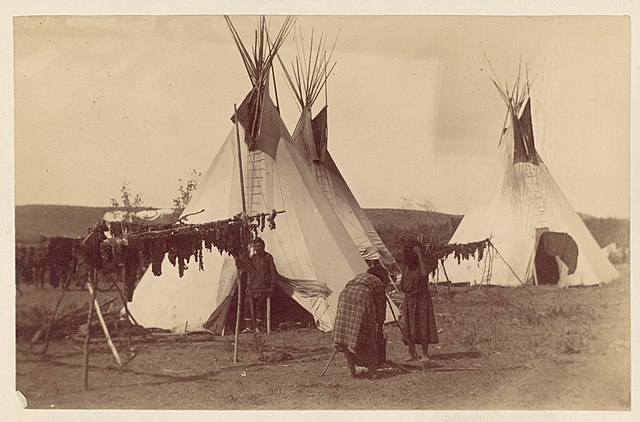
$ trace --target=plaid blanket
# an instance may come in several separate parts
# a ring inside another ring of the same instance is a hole
[[[386,301],[383,284],[377,277],[363,272],[346,284],[339,297],[334,328],[334,344],[346,346],[355,353],[364,352],[368,350],[375,351],[378,337],[382,335],[381,328],[385,318],[386,308]]]

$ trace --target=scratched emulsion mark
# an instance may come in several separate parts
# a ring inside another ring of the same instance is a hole
[[[20,405],[23,409],[27,408],[28,404],[28,402],[25,396],[18,390],[16,390],[18,401]]]

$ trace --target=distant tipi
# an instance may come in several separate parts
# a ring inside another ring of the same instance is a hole
[[[508,108],[507,114],[497,150],[500,167],[489,191],[477,198],[464,217],[449,243],[467,243],[489,239],[493,247],[479,260],[457,260],[452,256],[444,262],[450,281],[509,286],[518,286],[526,284],[556,284],[560,286],[591,285],[610,282],[619,276],[618,272],[606,258],[582,220],[559,188],[535,147],[528,81],[524,87],[517,83],[511,91],[497,87]]]
[[[268,39],[264,17],[255,36],[256,45],[250,50],[246,49],[231,22],[227,20],[254,87],[237,110],[238,125],[232,129],[206,173],[196,195],[182,214],[196,214],[189,217],[188,223],[204,223],[228,218],[243,211],[239,168],[241,159],[245,186],[244,201],[247,214],[268,213],[275,209],[285,211],[276,218],[277,228],[260,233],[268,252],[272,254],[279,273],[287,278],[278,286],[312,315],[319,329],[327,331],[333,328],[338,296],[344,285],[358,273],[366,271],[367,265],[297,150],[269,94],[268,80],[272,62],[292,24],[288,18],[276,39]],[[229,315],[235,314],[231,304],[237,286],[238,274],[233,257],[204,252],[204,272],[194,268],[187,270],[182,278],[169,266],[159,278],[147,271],[137,287],[129,308],[136,321],[144,326],[168,329],[178,332],[205,328],[216,333],[221,332]],[[238,152],[237,135],[244,141]]]

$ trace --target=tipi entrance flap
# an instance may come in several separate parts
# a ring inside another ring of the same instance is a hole
[[[546,230],[539,230],[534,259],[535,282],[540,285],[557,284],[566,284],[569,276],[575,273],[577,267],[579,250],[575,240],[567,233],[554,232]]]
[[[567,266],[569,270],[569,274],[573,274],[577,268],[578,256],[579,252],[577,244],[569,234],[547,231],[541,233],[536,254],[543,253],[549,256],[558,256]]]

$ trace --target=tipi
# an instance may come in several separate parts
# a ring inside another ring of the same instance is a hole
[[[112,211],[106,211],[102,218],[110,225],[116,223],[136,223],[144,225],[153,226],[169,225],[175,223],[177,219],[176,212],[174,209],[153,209],[149,209],[134,211],[133,212],[120,210]]]
[[[497,150],[499,165],[489,191],[476,199],[452,237],[450,243],[467,243],[479,241],[489,238],[493,247],[478,261],[473,259],[459,262],[452,256],[444,262],[450,281],[509,286],[518,286],[526,284],[555,284],[559,286],[592,285],[609,282],[618,277],[618,272],[604,256],[594,238],[558,186],[536,149],[535,144],[528,82],[523,88],[517,83],[510,92],[508,88],[502,89],[494,82],[507,106],[508,110]]]
[[[269,94],[268,76],[274,58],[293,22],[288,17],[275,40],[267,40],[265,20],[261,18],[251,55],[244,46],[230,20],[226,18],[254,87],[237,110],[237,126],[233,128],[206,173],[196,195],[184,211],[183,215],[205,210],[188,218],[188,223],[201,223],[228,218],[243,211],[243,198],[247,214],[268,213],[274,210],[285,211],[276,218],[277,228],[260,233],[279,271],[286,279],[280,286],[284,291],[312,315],[319,329],[327,331],[333,328],[338,295],[345,284],[357,274],[366,270],[367,266],[298,152]],[[206,322],[206,329],[218,333],[222,330],[237,284],[238,274],[233,258],[215,252],[204,255],[204,272],[194,268],[187,270],[182,278],[170,266],[157,278],[148,270],[137,286],[129,310],[142,326],[170,329],[177,332],[200,330]],[[240,159],[243,167],[244,199],[241,194]],[[238,152],[238,137],[245,141]]]
[[[299,52],[306,49],[297,47],[298,55],[290,73],[282,62],[281,63],[290,86],[302,111],[292,135],[293,141],[309,169],[313,174],[320,188],[333,208],[364,260],[379,260],[394,280],[400,275],[400,271],[392,255],[379,236],[374,227],[357,201],[334,161],[328,149],[327,105],[325,105],[312,120],[312,107],[324,88],[326,93],[326,81],[335,65],[334,62],[328,70],[327,63],[331,61],[331,53],[325,49],[325,40],[323,36],[315,47],[312,33],[307,57]]]

